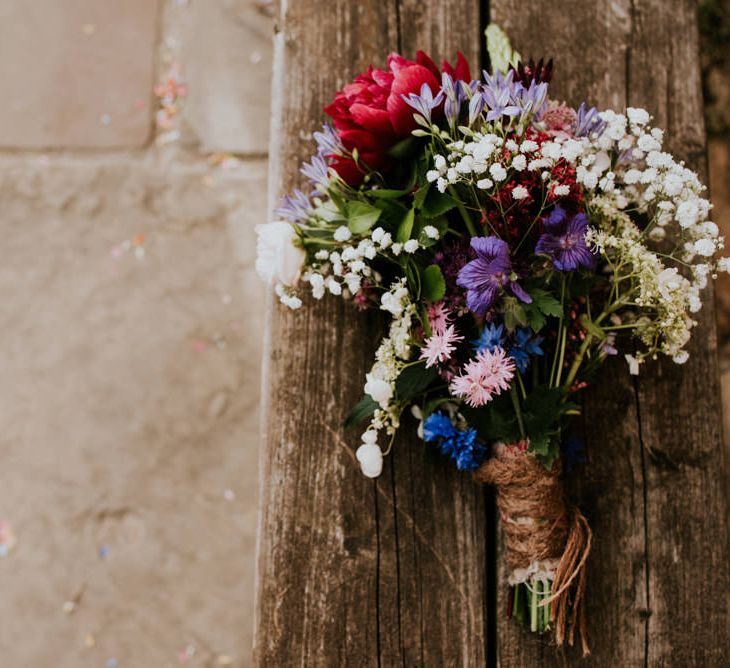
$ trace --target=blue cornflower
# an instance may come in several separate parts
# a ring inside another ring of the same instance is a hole
[[[450,418],[446,414],[439,412],[433,412],[423,421],[423,439],[428,442],[434,441],[440,438],[451,438],[455,432],[455,428]]]
[[[471,343],[475,352],[480,352],[486,350],[492,353],[496,347],[503,347],[504,335],[504,324],[495,325],[493,322],[485,326],[478,339],[472,341]]]
[[[479,467],[486,457],[487,453],[486,448],[478,441],[476,429],[470,428],[462,430],[457,429],[447,415],[439,411],[428,416],[423,424],[424,440],[428,442],[438,441],[438,446],[441,453],[455,460],[458,470],[473,470]]]
[[[514,339],[512,344],[509,349],[509,355],[514,361],[516,366],[521,373],[525,372],[529,365],[531,356],[542,356],[544,353],[540,345],[544,339],[540,336],[535,336],[533,330],[529,327],[520,327],[515,330]]]

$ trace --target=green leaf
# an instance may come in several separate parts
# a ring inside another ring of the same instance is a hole
[[[347,203],[347,212],[348,226],[352,233],[358,235],[362,235],[372,228],[378,220],[381,214],[381,210],[373,205],[364,202],[356,201],[351,201]]]
[[[421,300],[436,302],[443,298],[446,288],[446,283],[439,265],[432,264],[423,270],[421,276]]]
[[[425,218],[435,218],[440,216],[449,211],[457,206],[456,200],[446,193],[441,193],[436,189],[429,189],[422,206],[420,210],[421,215]]]
[[[409,192],[409,190],[383,189],[374,189],[367,192],[367,195],[376,199],[396,199],[403,196],[407,195]]]
[[[431,187],[431,183],[426,182],[415,192],[414,196],[413,205],[415,208],[420,210],[423,206],[426,197]]]
[[[499,71],[506,73],[511,65],[515,65],[519,62],[521,58],[520,54],[513,49],[511,45],[508,37],[500,27],[494,23],[490,23],[485,30],[485,34],[492,73]]]
[[[396,241],[402,243],[407,242],[410,238],[414,223],[414,219],[415,213],[414,209],[409,209],[406,213],[399,225],[396,235]]]
[[[400,141],[390,148],[387,152],[389,156],[398,160],[402,160],[410,157],[418,145],[417,139],[413,137],[408,137]]]
[[[479,436],[485,440],[492,441],[514,442],[520,439],[519,428],[509,393],[505,393],[494,398],[486,407],[474,408],[464,405],[460,408],[460,412],[464,415],[469,425],[477,429]]]
[[[523,419],[526,431],[531,440],[540,438],[545,434],[555,430],[558,426],[563,412],[561,405],[563,393],[561,388],[554,388],[544,385],[534,389],[523,403]]]
[[[404,368],[396,380],[396,394],[399,400],[407,402],[411,400],[423,392],[438,376],[435,368],[426,369],[425,361]]]
[[[547,316],[561,317],[562,309],[561,304],[559,300],[555,298],[552,294],[542,289],[534,289],[529,293],[540,312]]]
[[[355,427],[373,414],[378,407],[378,404],[369,395],[365,395],[351,410],[346,417],[344,424],[345,429],[350,429]]]
[[[527,314],[528,324],[533,331],[537,333],[546,325],[546,318],[535,304],[525,305],[525,310]]]
[[[514,331],[517,326],[524,326],[528,324],[527,312],[526,312],[524,307],[516,298],[508,297],[504,301],[504,322],[507,330],[511,332]]]

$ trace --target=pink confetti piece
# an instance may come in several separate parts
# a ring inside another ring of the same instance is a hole
[[[194,351],[199,353],[203,352],[207,349],[208,345],[208,341],[201,339],[196,339],[192,345]]]

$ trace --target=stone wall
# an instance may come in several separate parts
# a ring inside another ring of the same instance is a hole
[[[3,368],[0,447],[0,555],[0,665],[15,668],[30,666],[83,667],[246,666],[250,664],[256,512],[258,401],[263,292],[254,275],[254,225],[266,219],[266,170],[272,20],[268,3],[249,0],[74,0],[34,3],[11,0],[0,7],[0,20],[8,27],[0,44],[0,76],[5,102],[0,109],[0,192],[3,204],[0,279]]]

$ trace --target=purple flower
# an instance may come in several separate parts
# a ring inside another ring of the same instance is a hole
[[[467,307],[477,315],[485,315],[497,298],[501,289],[508,289],[517,297],[525,303],[531,303],[531,298],[518,284],[510,279],[512,271],[508,243],[494,236],[488,237],[475,237],[471,239],[471,248],[477,253],[477,258],[469,262],[460,270],[456,284],[467,290]]]
[[[555,268],[560,271],[574,271],[580,267],[591,269],[595,268],[596,258],[587,247],[585,236],[588,226],[588,218],[583,212],[570,217],[560,206],[556,206],[550,214],[543,220],[545,231],[538,241],[534,252],[548,255],[551,259]]]
[[[405,102],[419,113],[426,121],[431,122],[431,112],[441,104],[445,92],[442,90],[434,97],[430,87],[427,83],[422,83],[419,96],[414,93],[409,93],[409,95],[400,95]]]
[[[592,134],[601,134],[606,126],[606,122],[602,120],[598,112],[595,107],[587,108],[584,101],[577,110],[577,116],[575,134],[576,137],[588,136]]]

